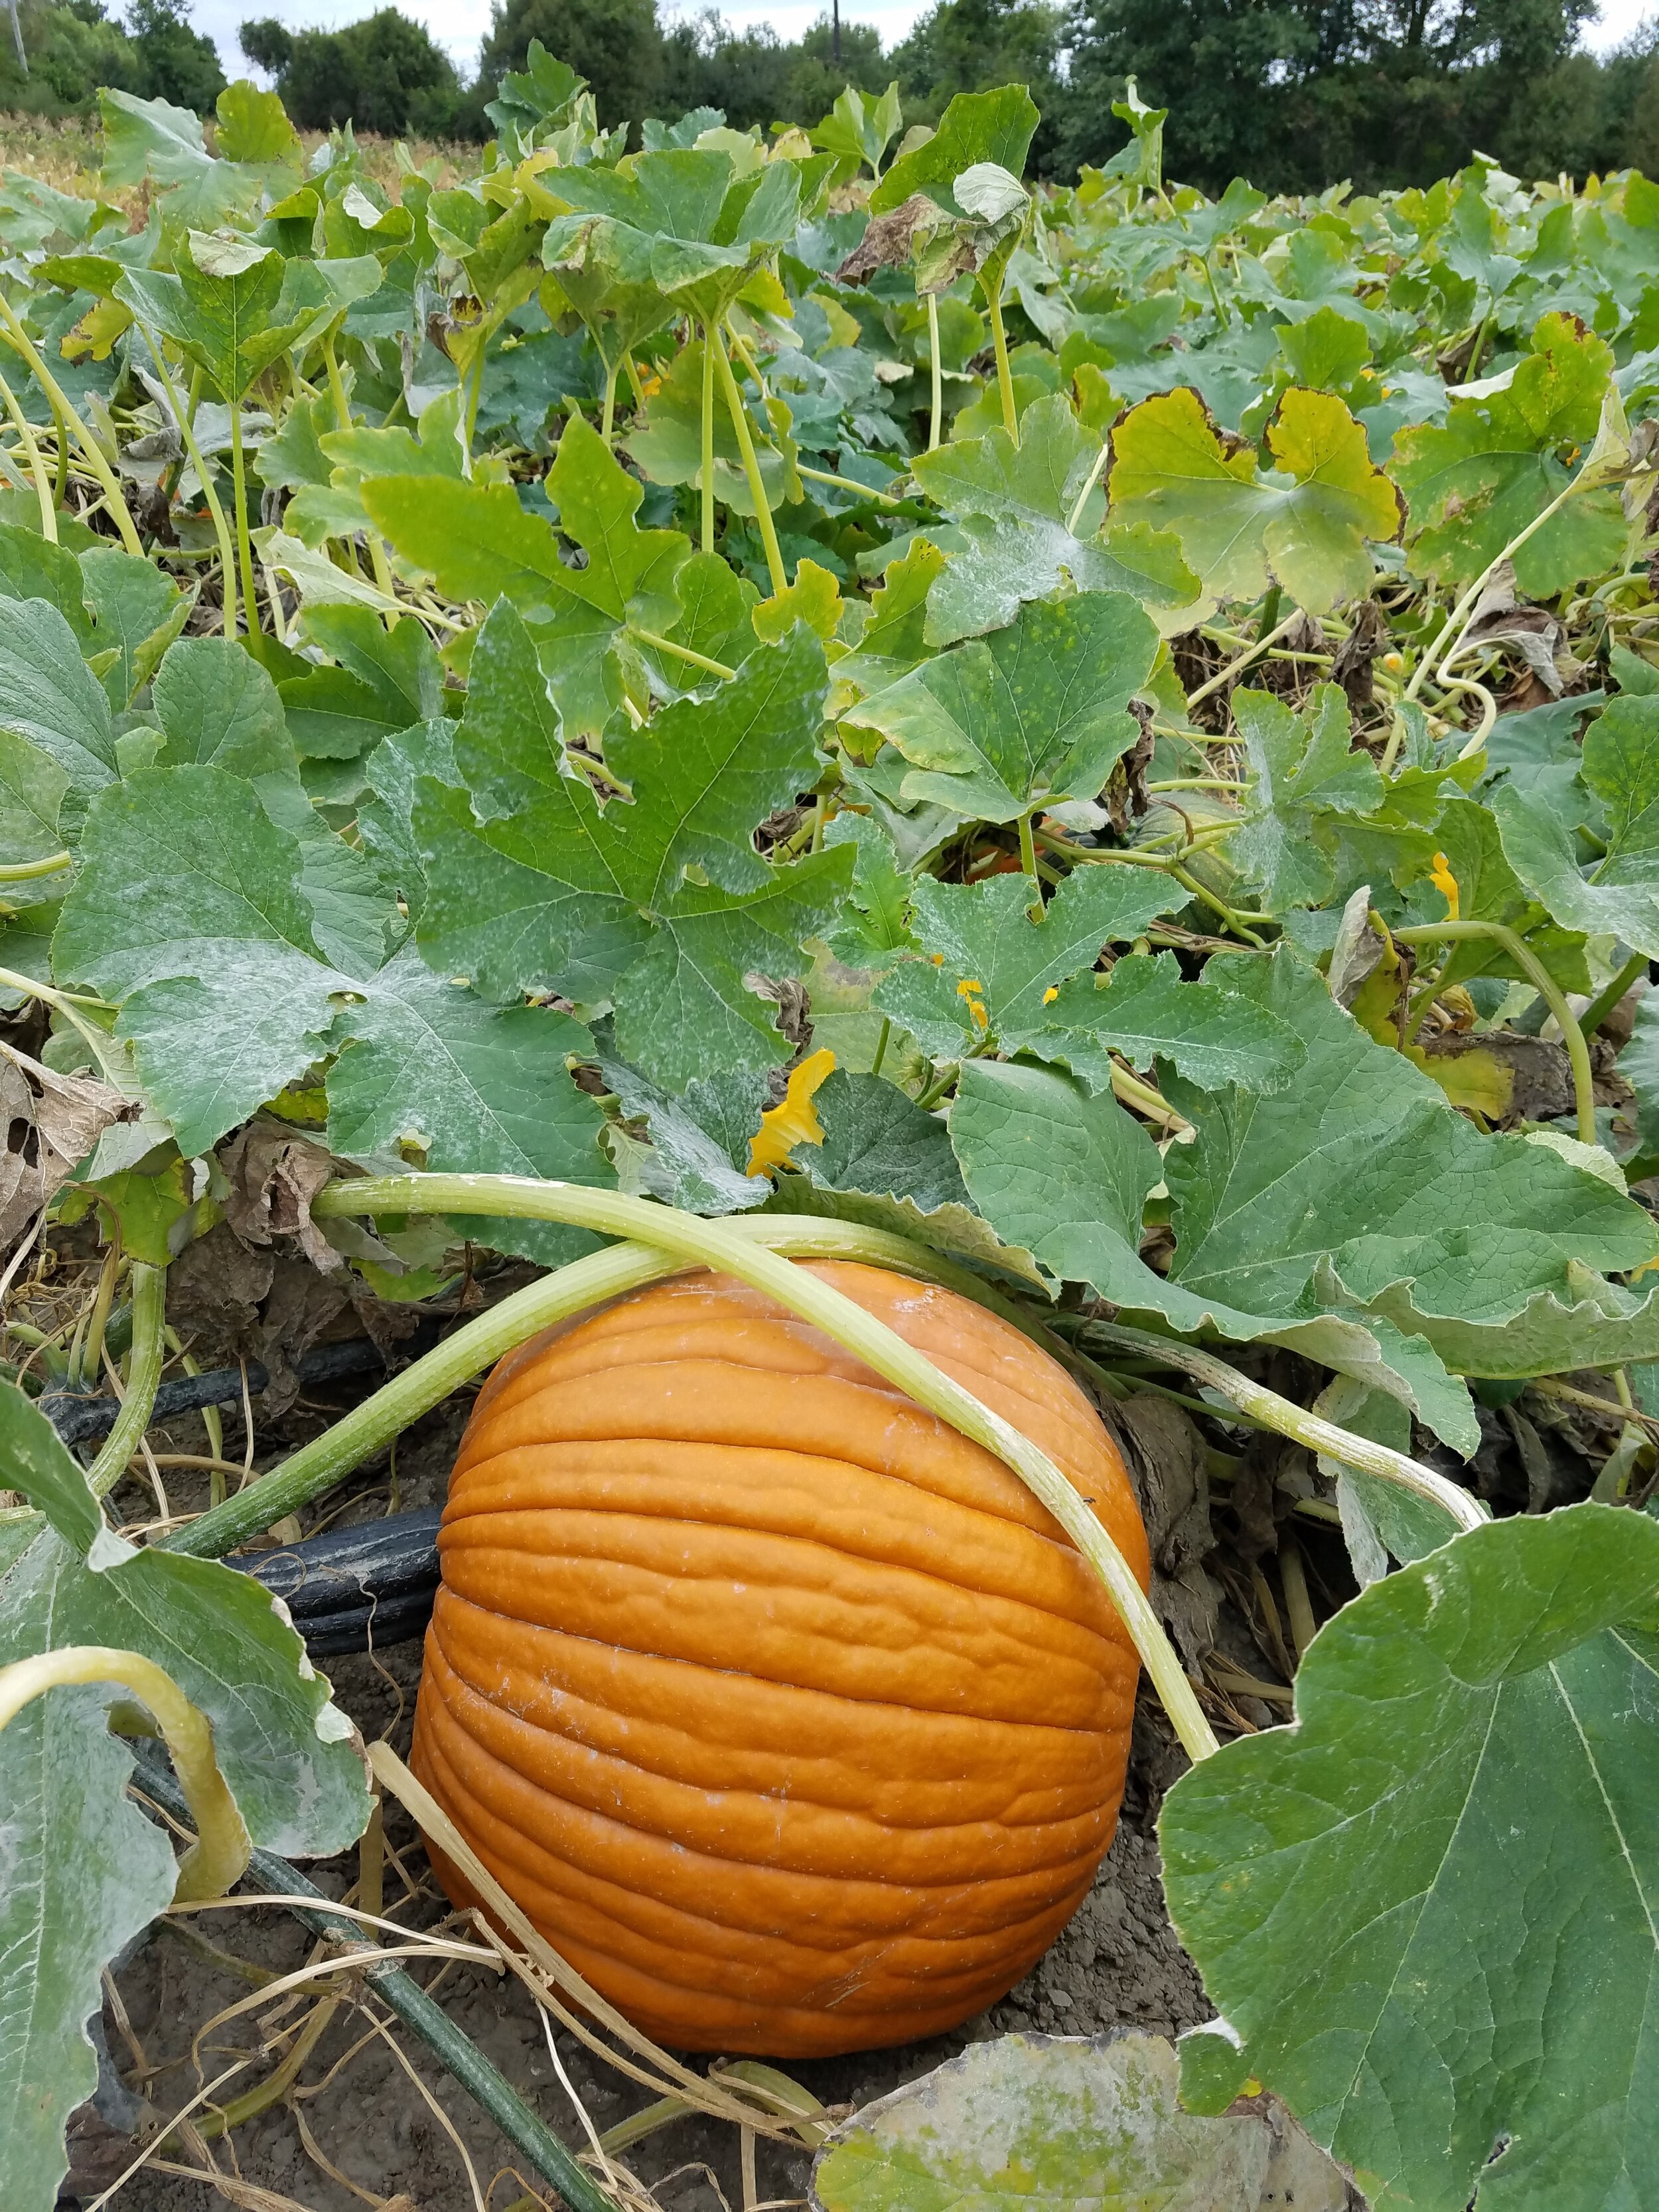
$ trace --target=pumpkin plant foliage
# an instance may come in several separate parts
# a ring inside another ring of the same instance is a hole
[[[1255,2078],[1385,2203],[1565,2212],[1659,2196],[1644,2012],[1656,1954],[1643,1835],[1653,1753],[1650,1485],[1659,1320],[1650,1172],[1659,1161],[1659,1041],[1643,986],[1659,949],[1659,336],[1655,186],[1637,174],[1530,185],[1481,156],[1430,191],[1273,201],[1240,181],[1217,202],[1164,174],[1161,112],[1127,92],[1124,153],[1064,186],[1024,181],[1037,110],[1022,86],[953,99],[933,131],[849,88],[814,133],[734,132],[708,112],[603,131],[581,79],[538,46],[489,109],[499,137],[471,175],[382,174],[344,131],[307,160],[274,95],[231,87],[216,121],[106,90],[103,170],[82,195],[9,187],[0,206],[0,325],[9,401],[0,502],[0,977],[35,1146],[0,1198],[9,1261],[36,1225],[98,1218],[131,1303],[226,1217],[240,1133],[307,1146],[337,1173],[425,1170],[641,1196],[708,1219],[793,1217],[906,1237],[1061,1343],[1140,1388],[1150,1360],[1232,1443],[1222,1395],[1182,1375],[1204,1346],[1299,1394],[1254,1401],[1310,1449],[1364,1587],[1308,1647],[1291,1725],[1228,1745],[1170,1792],[1162,1832],[1174,1917],[1228,2028],[1184,2045],[1188,2103],[1219,2110]],[[368,1816],[346,1728],[292,1633],[238,1570],[118,1534],[119,1463],[88,1477],[34,1409],[25,1364],[1,1393],[0,1661],[87,1642],[152,1656],[207,1717],[254,1840],[299,1854],[340,1849]],[[0,1977],[4,2105],[41,2097],[7,2179],[25,2212],[52,2203],[100,1968],[166,1901],[167,1850],[132,1802],[106,1692],[56,1687],[0,1732],[15,1850]],[[1522,1383],[1609,1404],[1594,1501],[1474,1528],[1338,1456],[1316,1417],[1462,1475]],[[557,1269],[605,1241],[566,1223],[463,1211],[441,1222],[305,1224],[349,1293],[421,1308],[494,1255]],[[873,2126],[820,2165],[823,2202],[890,2202],[906,2157]],[[143,1413],[164,1357],[160,1293],[125,1383]]]

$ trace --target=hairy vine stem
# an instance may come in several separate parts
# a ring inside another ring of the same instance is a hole
[[[787,577],[744,400],[733,374],[718,323],[709,325],[716,370],[720,375],[756,514],[775,599],[787,588]]]
[[[1443,1510],[1459,1532],[1483,1526],[1490,1516],[1472,1493],[1406,1455],[1351,1432],[1255,1382],[1197,1346],[1145,1330],[1090,1318],[1082,1331],[1092,1340],[1143,1356],[1153,1357],[1208,1385],[1271,1429],[1353,1468],[1398,1486]]]
[[[1019,444],[1019,428],[1000,297],[1006,265],[1006,259],[994,258],[996,281],[992,282],[983,270],[980,272],[981,289],[987,302],[991,325],[1004,429],[1013,445]]]
[[[143,1654],[117,1648],[82,1644],[44,1653],[0,1668],[0,1729],[3,1729],[26,1704],[53,1686],[118,1682],[147,1708],[162,1733],[198,1836],[179,1863],[174,1902],[221,1897],[240,1879],[248,1863],[252,1845],[240,1810],[217,1764],[209,1722],[163,1668]]]
[[[703,349],[701,404],[701,550],[707,555],[715,550],[714,436],[714,391],[715,375],[713,325],[706,317],[702,324]]]
[[[942,369],[937,294],[930,290],[926,293],[930,358],[930,423],[927,451],[931,453],[939,448],[942,433]]]
[[[58,541],[54,492],[38,441],[9,383],[0,376],[0,397],[23,446],[35,486],[44,538],[55,545]]]
[[[131,1263],[132,1332],[128,1385],[122,1407],[87,1476],[94,1495],[102,1498],[119,1480],[133,1454],[139,1449],[152,1414],[165,1357],[165,1269],[136,1259]]]
[[[22,356],[54,410],[71,428],[101,489],[125,550],[142,558],[143,546],[118,482],[103,453],[53,377],[4,294],[0,291],[0,324],[14,349]]]
[[[72,866],[74,855],[66,849],[34,860],[0,865],[0,884],[36,880]]]
[[[76,1012],[70,995],[20,973],[0,967],[0,986],[35,999],[60,1013],[86,1043],[103,1077],[115,1089],[122,1088],[121,1068],[109,1053],[109,1037]]]
[[[219,496],[195,435],[193,423],[199,392],[199,370],[192,376],[190,404],[181,407],[160,342],[142,321],[135,322],[153,361],[175,424],[209,507],[219,550],[222,575],[222,628],[225,637],[234,637],[237,616],[237,591],[234,556],[230,531]]]

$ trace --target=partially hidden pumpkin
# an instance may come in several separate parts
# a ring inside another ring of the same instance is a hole
[[[637,2026],[671,2047],[787,2056],[825,2055],[903,2042],[949,2028],[1002,1996],[1045,1950],[1082,1900],[1114,1830],[1125,1771],[1138,1662],[1108,1595],[1080,1555],[1014,1474],[806,1324],[730,1278],[698,1275],[654,1287],[528,1343],[499,1364],[477,1401],[453,1471],[441,1540],[443,1579],[425,1648],[412,1764],[490,1871],[566,1958]],[[860,1264],[814,1267],[1045,1449],[1086,1497],[1145,1583],[1146,1539],[1121,1458],[1082,1390],[1025,1336],[961,1296]],[[469,1901],[464,1881],[438,1861],[452,1898]]]

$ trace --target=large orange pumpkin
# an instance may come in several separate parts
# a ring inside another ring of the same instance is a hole
[[[453,1476],[441,1540],[443,1581],[426,1644],[413,1765],[484,1863],[550,1941],[610,2000],[666,2045],[786,2056],[826,2055],[902,2042],[949,2028],[1001,1996],[1037,1960],[1078,1906],[1113,1832],[1125,1771],[1138,1662],[1109,1598],[1078,1552],[1014,1474],[805,1323],[727,1277],[678,1279],[532,1340],[500,1363],[478,1399]],[[1088,1498],[1145,1582],[1146,1540],[1121,1458],[1084,1395],[1057,1364],[1014,1329],[957,1294],[859,1264],[823,1263],[817,1271],[1039,1443]]]

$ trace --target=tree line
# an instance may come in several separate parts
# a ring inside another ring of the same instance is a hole
[[[1460,167],[1477,149],[1526,178],[1636,167],[1659,173],[1659,16],[1603,58],[1582,46],[1596,0],[937,0],[903,40],[884,52],[872,27],[822,21],[793,42],[763,27],[736,31],[711,6],[693,19],[660,24],[653,0],[496,0],[476,79],[469,83],[422,27],[390,7],[338,31],[290,30],[273,17],[244,22],[240,44],[250,61],[270,75],[297,124],[441,139],[481,140],[491,134],[484,108],[503,72],[522,67],[532,39],[588,79],[606,125],[714,106],[737,128],[818,122],[847,82],[873,92],[897,80],[908,123],[934,121],[954,94],[1014,81],[1028,83],[1043,118],[1030,162],[1036,174],[1060,179],[1111,159],[1127,136],[1110,110],[1133,76],[1144,99],[1170,109],[1164,136],[1166,174],[1218,193],[1237,174],[1270,190],[1313,191],[1346,177],[1360,191],[1425,183]],[[215,48],[188,23],[188,0],[129,0],[124,18],[99,0],[23,0],[27,82],[9,54],[0,57],[0,106],[60,112],[87,106],[100,82],[206,110],[223,82]]]

